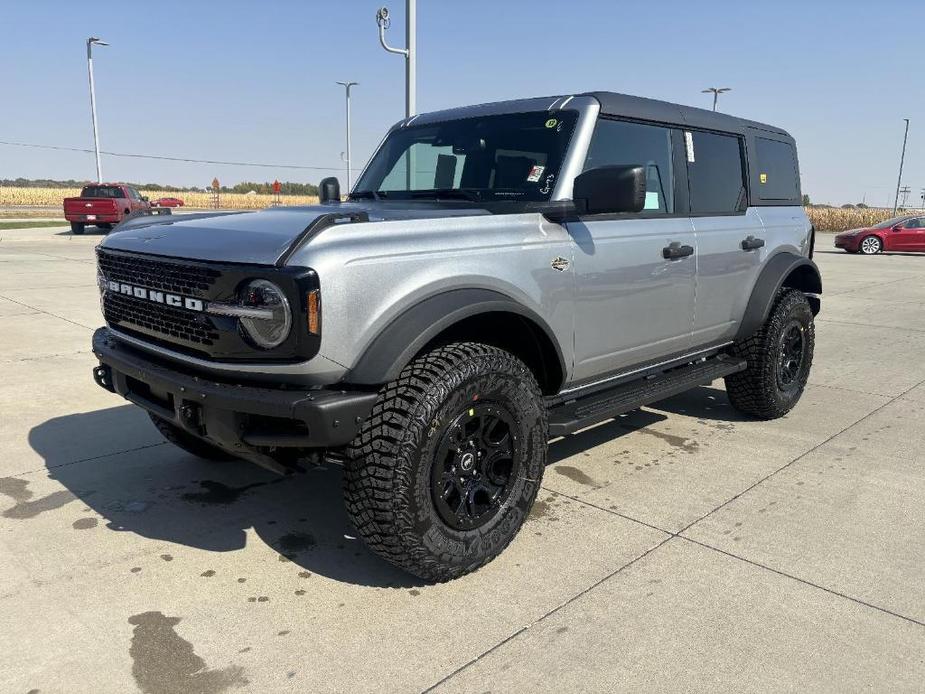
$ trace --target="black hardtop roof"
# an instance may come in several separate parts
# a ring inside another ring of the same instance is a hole
[[[397,123],[394,127],[404,127],[411,124],[420,125],[461,118],[483,117],[491,115],[532,111],[555,110],[568,107],[568,103],[577,96],[598,100],[602,114],[724,132],[745,135],[747,129],[763,131],[793,141],[785,130],[769,125],[703,109],[647,98],[605,91],[595,91],[582,94],[536,97],[478,104],[425,113]]]
[[[789,133],[782,129],[762,123],[707,110],[653,99],[611,92],[602,92],[587,92],[582,96],[591,96],[601,103],[601,112],[606,115],[621,116],[643,120],[654,121],[740,134],[745,134],[746,128],[762,130],[790,138]]]

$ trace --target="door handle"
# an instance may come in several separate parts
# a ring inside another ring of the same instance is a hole
[[[741,248],[745,251],[754,250],[765,246],[765,242],[764,239],[758,238],[750,235],[741,242]]]
[[[664,258],[670,260],[674,260],[693,255],[694,251],[693,247],[689,245],[683,245],[679,242],[672,242],[661,250]]]

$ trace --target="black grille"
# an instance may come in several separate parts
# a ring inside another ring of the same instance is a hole
[[[199,345],[210,346],[220,337],[214,324],[210,318],[201,314],[156,303],[146,301],[112,292],[107,292],[104,301],[104,314],[107,321],[115,326],[125,324],[130,328],[135,327],[161,334],[167,339],[181,340]]]
[[[124,255],[117,255],[98,250],[98,264],[108,280],[128,283],[134,285],[189,296],[201,297],[210,289],[222,273],[217,269],[154,259],[149,257],[135,257]]]

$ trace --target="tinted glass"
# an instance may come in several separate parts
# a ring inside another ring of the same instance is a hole
[[[647,175],[645,212],[674,213],[674,208],[671,131],[667,128],[603,119],[598,122],[591,141],[584,170],[609,165],[637,165],[645,167]]]
[[[121,198],[123,194],[119,187],[111,186],[103,186],[96,185],[92,186],[86,186],[81,193],[81,197],[114,198]]]
[[[877,228],[882,229],[889,228],[894,226],[899,225],[906,221],[909,218],[905,215],[896,217],[885,220],[882,222],[876,224],[871,228]]]
[[[691,132],[693,144],[693,162],[688,154],[688,164],[691,210],[693,214],[703,215],[732,213],[743,210],[745,204],[742,153],[739,137],[701,132]]]
[[[469,199],[481,201],[541,201],[550,199],[577,117],[575,112],[558,112],[554,115],[544,111],[464,119],[393,130],[377,153],[355,189],[354,196],[375,194],[388,199]]]
[[[795,200],[799,198],[799,186],[797,164],[794,148],[790,144],[758,137],[756,141],[759,182],[758,197],[767,200]]]

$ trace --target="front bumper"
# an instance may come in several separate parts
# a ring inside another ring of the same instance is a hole
[[[852,251],[856,251],[858,248],[858,237],[854,235],[837,235],[834,240],[834,246],[840,249]]]
[[[100,328],[93,334],[93,350],[101,364],[94,369],[94,378],[100,386],[122,396],[136,405],[233,454],[281,472],[287,471],[270,454],[277,449],[312,449],[340,447],[354,439],[378,398],[375,392],[328,389],[304,389],[290,390],[216,381],[185,373],[162,363],[114,338],[107,328]]]

